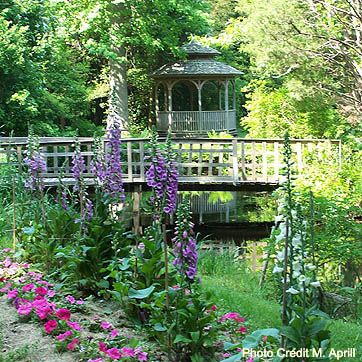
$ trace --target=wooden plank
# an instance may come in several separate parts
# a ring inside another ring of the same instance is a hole
[[[144,142],[142,141],[141,140],[139,144],[140,158],[140,179],[145,182],[146,181],[145,176],[145,157]]]
[[[268,178],[268,168],[267,155],[268,157],[267,151],[266,142],[263,142],[262,145],[262,173],[263,181],[267,182]]]
[[[279,144],[278,142],[274,142],[274,181],[280,180],[279,179],[280,168],[279,153]]]
[[[255,181],[256,179],[256,155],[255,142],[252,142],[252,180]]]
[[[189,153],[189,163],[192,164],[192,160],[193,148],[193,144],[190,144]],[[191,176],[192,169],[190,165],[187,169],[187,175],[190,176]]]
[[[232,156],[233,164],[233,179],[236,185],[237,181],[238,183],[239,177],[238,166],[237,149],[238,146],[237,141],[236,139],[233,139],[233,152]]]
[[[128,178],[129,182],[132,182],[133,178],[133,173],[132,156],[132,146],[131,142],[127,142],[127,164]]]
[[[301,173],[303,168],[302,150],[302,143],[296,143],[296,147],[297,163],[297,167],[298,173]]]

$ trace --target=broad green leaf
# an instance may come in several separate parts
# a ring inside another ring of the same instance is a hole
[[[130,287],[129,294],[129,298],[132,299],[142,299],[146,298],[151,295],[151,294],[155,288],[155,286],[151,286],[151,287],[144,289],[138,290],[131,288]]]

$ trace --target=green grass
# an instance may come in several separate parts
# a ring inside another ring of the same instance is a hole
[[[211,294],[211,297],[217,306],[227,311],[235,311],[246,317],[249,323],[249,328],[251,331],[256,329],[277,327],[281,324],[280,315],[280,305],[272,296],[275,291],[266,288],[262,289],[258,286],[258,276],[254,273],[249,272],[240,262],[236,262],[232,255],[229,253],[220,254],[208,252],[201,253],[200,264],[200,269],[202,276],[202,282],[203,290]],[[341,320],[333,320],[331,325],[332,341],[332,347],[339,350],[343,350],[354,347],[357,348],[357,359],[347,358],[343,358],[343,362],[354,361],[362,361],[362,324],[358,322],[345,322]]]

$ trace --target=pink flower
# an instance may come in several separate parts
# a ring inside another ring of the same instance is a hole
[[[222,357],[225,358],[229,357],[232,355],[229,353],[223,353]]]
[[[99,350],[102,352],[106,353],[107,351],[107,347],[106,343],[102,342],[99,342],[98,347],[99,345]]]
[[[241,326],[238,330],[238,332],[243,333],[241,334],[245,334],[247,332],[247,328],[245,326]]]
[[[33,283],[29,283],[31,284],[26,284],[26,285],[22,287],[23,292],[26,293],[32,291],[34,288],[35,287]]]
[[[89,359],[88,362],[103,362],[105,361],[101,358],[98,358],[94,359]]]
[[[217,307],[214,303],[211,308],[212,311],[216,311],[217,309]]]
[[[254,362],[254,360],[251,356],[249,359],[248,358],[246,362]]]
[[[49,320],[49,321],[45,323],[44,328],[46,333],[49,334],[54,330],[57,328],[57,322],[54,320]]]
[[[12,263],[11,259],[8,257],[6,257],[6,258],[3,263],[3,264],[5,267],[6,268],[10,267],[10,266]]]
[[[44,296],[47,294],[48,290],[46,288],[42,287],[37,287],[35,290],[35,292],[37,295]]]
[[[109,322],[105,321],[102,321],[100,325],[100,327],[104,330],[110,329],[112,326]]]
[[[65,332],[62,334],[58,334],[60,335],[56,336],[56,339],[60,340],[58,341],[63,341],[69,337],[73,335],[73,332],[69,330]]]
[[[114,347],[115,348],[108,349],[106,352],[109,357],[114,360],[117,360],[121,358],[121,354],[119,350],[118,349]]]
[[[74,304],[76,300],[75,299],[73,296],[69,295],[64,298],[71,304]]]
[[[112,339],[117,337],[119,334],[119,333],[118,329],[113,329],[110,334],[110,336]]]
[[[20,304],[17,310],[18,314],[23,315],[29,315],[31,312],[33,308],[32,305],[32,303],[28,301],[27,301],[22,304]]]
[[[57,310],[55,314],[57,318],[61,319],[62,320],[69,320],[71,316],[71,314],[69,310],[65,308],[61,308]]]
[[[66,321],[68,322],[66,322],[68,326],[74,330],[79,331],[81,330],[81,328],[79,324],[80,323],[74,322]]]
[[[124,348],[121,348],[122,357],[134,357],[135,355],[135,350],[132,348],[126,347],[122,347]]]
[[[76,301],[76,304],[79,305],[83,305],[85,303],[83,299],[80,299]]]
[[[76,348],[74,347],[79,344],[79,339],[75,338],[67,345],[67,350],[72,351]]]
[[[138,354],[137,357],[138,361],[147,361],[148,359],[148,354],[146,352],[142,352]]]
[[[267,336],[263,336],[262,339],[265,343],[266,342],[268,338]]]
[[[47,296],[51,298],[55,296],[56,292],[53,290],[49,290],[47,294]]]
[[[228,319],[234,320],[235,321],[239,323],[241,323],[245,322],[245,318],[241,317],[239,313],[233,312],[229,312],[222,316],[221,320],[222,322]]]
[[[35,310],[36,313],[41,320],[45,319],[48,315],[53,313],[53,308],[52,310],[53,304],[49,303],[47,300],[40,296],[37,296],[33,302],[32,305]]]
[[[16,288],[12,290],[10,290],[8,291],[7,296],[8,299],[12,299],[17,297],[18,293],[18,289]]]
[[[180,286],[176,284],[177,285],[175,285],[171,288],[174,290],[179,290],[180,288]]]

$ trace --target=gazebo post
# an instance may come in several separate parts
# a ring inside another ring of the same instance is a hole
[[[233,90],[233,109],[235,112],[236,108],[236,84],[235,80],[232,80]]]
[[[168,98],[168,127],[171,128],[172,124],[172,91],[173,83],[171,82],[167,82]]]
[[[198,108],[199,112],[202,112],[202,90],[203,82],[199,80],[197,83],[198,95]]]
[[[228,112],[229,106],[229,89],[228,84],[229,86],[229,80],[225,80],[225,111],[226,123],[227,131],[229,131],[229,121],[228,123],[229,116]]]
[[[221,91],[222,87],[222,82],[218,81],[218,88],[219,104],[219,111],[223,110],[222,109],[222,95]]]
[[[157,116],[159,112],[159,96],[158,98],[159,84],[161,83],[157,82],[155,88],[155,102],[156,112]]]

